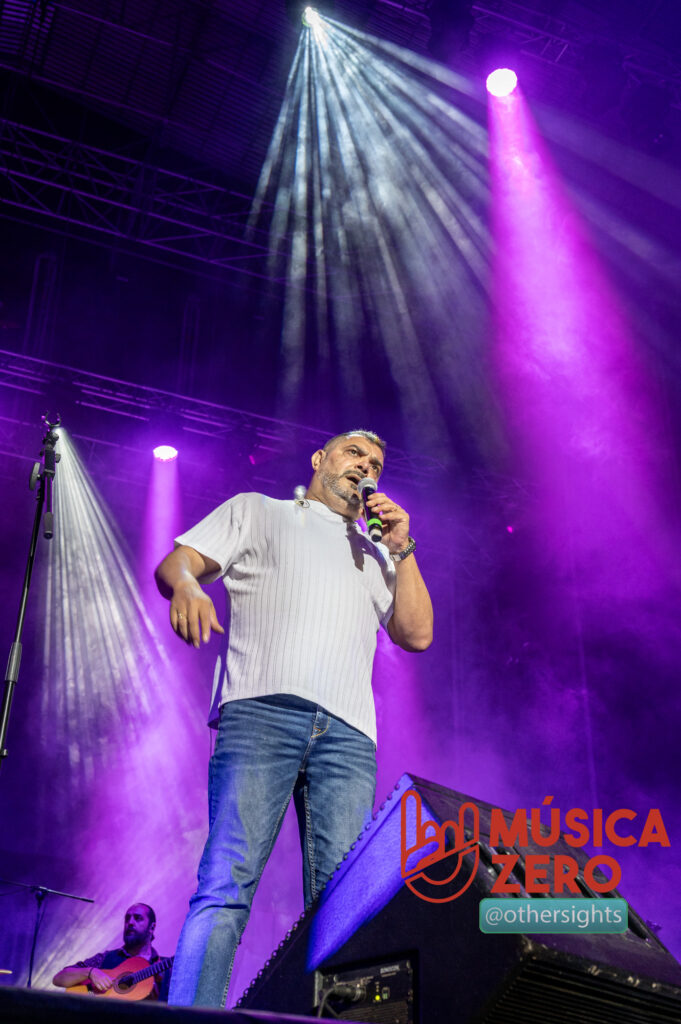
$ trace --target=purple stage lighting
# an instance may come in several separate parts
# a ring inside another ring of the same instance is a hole
[[[489,93],[496,97],[505,97],[511,94],[517,86],[518,79],[516,74],[513,70],[506,68],[499,68],[490,73],[486,80],[486,86]]]
[[[159,445],[153,449],[153,456],[160,461],[166,462],[175,460],[178,455],[178,450],[172,446],[168,445]]]

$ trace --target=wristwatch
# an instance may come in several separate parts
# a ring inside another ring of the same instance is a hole
[[[409,536],[407,546],[402,551],[395,553],[390,553],[390,558],[396,563],[403,560],[414,552],[416,545],[415,539]]]

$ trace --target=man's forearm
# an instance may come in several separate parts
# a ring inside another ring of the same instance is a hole
[[[73,966],[69,966],[64,968],[55,975],[53,979],[53,985],[60,987],[69,988],[75,985],[82,984],[89,979],[91,968]]]
[[[169,553],[156,569],[155,577],[160,593],[170,601],[170,621],[172,629],[184,640],[198,648],[201,642],[208,642],[212,630],[221,634],[225,631],[220,624],[212,601],[200,586],[201,578],[214,576],[220,569],[220,565],[212,559],[204,556],[189,546],[180,546]]]
[[[393,613],[389,625],[389,633],[394,642],[407,651],[423,651],[429,647],[433,638],[433,610],[430,597],[414,556],[410,555],[402,561],[396,563],[396,587]]]
[[[180,546],[171,551],[155,570],[155,577],[159,591],[165,598],[170,599],[176,587],[182,582],[196,582],[206,570],[205,562],[201,556],[191,548],[184,546]]]

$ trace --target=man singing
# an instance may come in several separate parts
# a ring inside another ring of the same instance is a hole
[[[367,509],[382,520],[383,542],[375,545],[355,523],[363,510],[357,484],[365,476],[377,481],[383,468],[385,444],[376,434],[360,430],[337,435],[312,455],[313,476],[304,500],[279,501],[256,493],[240,494],[225,502],[180,538],[155,573],[160,591],[170,599],[170,622],[175,632],[195,648],[209,640],[212,631],[222,633],[213,604],[200,585],[222,577],[230,599],[229,630],[225,659],[219,659],[216,674],[219,726],[209,779],[209,834],[199,867],[198,882],[176,953],[169,1002],[180,1005],[224,1007],[236,948],[246,924],[255,890],[273,847],[289,800],[293,795],[301,834],[305,906],[314,900],[370,816],[374,801],[376,728],[371,676],[378,627],[383,623],[394,643],[409,651],[424,651],[432,641],[433,612],[430,598],[415,559],[407,512],[380,491],[367,498]]]

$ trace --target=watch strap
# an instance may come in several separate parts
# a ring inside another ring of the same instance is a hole
[[[396,563],[403,560],[414,552],[416,545],[415,539],[409,536],[407,546],[402,551],[395,553],[390,553],[390,558]]]

